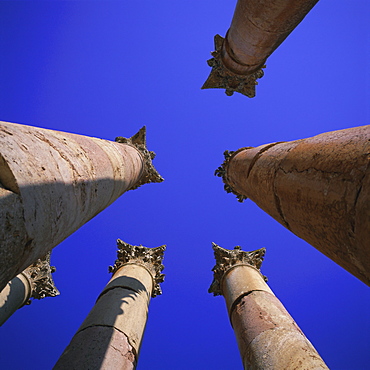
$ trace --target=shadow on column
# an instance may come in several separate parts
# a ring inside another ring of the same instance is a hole
[[[134,333],[133,326],[137,326],[137,321],[144,321],[144,326],[147,318],[147,302],[144,306],[142,301],[147,301],[151,294],[139,280],[124,275],[114,280],[116,286],[102,293],[82,325],[75,335],[53,369],[87,369],[91,370],[100,369],[132,369],[136,368],[137,354],[134,347],[140,346],[141,336]],[[129,286],[139,287],[136,291]]]
[[[120,196],[133,185],[129,182],[120,180],[102,179],[97,179],[93,181],[79,181],[72,185],[60,182],[46,183],[35,185],[20,186],[18,193],[0,186],[0,292],[6,284],[26,268],[48,252],[115,201]]]

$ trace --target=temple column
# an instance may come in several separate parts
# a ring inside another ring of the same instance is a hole
[[[38,260],[9,282],[6,286],[0,293],[0,326],[4,324],[11,315],[18,309],[23,306],[31,303],[31,299],[42,299],[46,297],[54,297],[60,294],[56,288],[51,274],[55,271],[55,267],[50,265],[50,252],[44,258]]]
[[[118,240],[118,258],[110,270],[113,274],[112,278],[99,296],[95,305],[59,359],[54,369],[103,370],[119,369],[123,370],[132,369],[136,367],[140,347],[148,315],[148,306],[151,298],[162,293],[159,284],[164,281],[164,275],[160,272],[164,269],[162,262],[165,246],[154,248],[148,248],[141,246],[133,246]]]
[[[0,122],[0,291],[13,278],[36,260],[40,258],[88,221],[112,203],[126,191],[147,183],[164,181],[151,164],[155,154],[146,149],[145,127],[130,139],[118,137],[115,142],[73,134],[10,123]]]
[[[226,94],[230,96],[236,91],[250,97],[255,97],[256,80],[262,77],[265,61],[303,19],[312,8],[319,0],[238,0],[230,27],[224,39],[220,35],[215,36],[215,51],[210,54],[214,57],[207,62],[212,68],[211,73],[202,88],[226,88]]]
[[[370,164],[370,125],[325,133],[310,138],[288,142],[281,142],[263,145],[255,148],[243,148],[233,152],[225,152],[225,162],[216,171],[216,175],[222,177],[225,184],[225,190],[236,194],[240,201],[249,198],[276,220],[295,234],[309,243],[365,283],[370,286]]]
[[[236,337],[243,363],[244,369],[276,370],[319,369],[328,369],[318,353],[274,294],[266,283],[266,278],[259,272],[265,252],[264,248],[251,252],[242,251],[238,245],[234,250],[226,250],[213,243],[216,264],[214,268],[214,279],[209,291],[215,295],[224,295],[228,312]]]

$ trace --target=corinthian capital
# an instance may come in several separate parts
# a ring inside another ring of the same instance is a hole
[[[213,247],[216,264],[212,270],[214,273],[214,278],[212,283],[208,291],[216,296],[217,295],[222,295],[221,286],[222,279],[229,270],[239,265],[247,265],[251,266],[255,268],[259,271],[262,264],[266,249],[264,248],[249,252],[245,251],[242,251],[240,246],[236,246],[233,250],[228,250],[221,247],[215,243],[212,243]],[[266,282],[267,281],[266,277],[262,275]]]
[[[50,265],[50,258],[51,252],[48,252],[44,258],[38,260],[23,271],[22,273],[27,277],[31,284],[32,293],[30,298],[37,299],[42,299],[46,297],[53,297],[59,295],[60,293],[53,283],[52,273],[56,271],[55,267]],[[32,302],[30,300],[25,304],[29,304]]]
[[[220,88],[225,89],[226,95],[231,96],[235,91],[251,98],[255,96],[255,87],[258,83],[257,80],[263,77],[264,73],[262,69],[265,65],[251,73],[245,74],[237,74],[226,67],[222,58],[223,50],[223,46],[225,39],[219,35],[216,35],[214,39],[215,49],[217,49],[210,54],[214,57],[207,61],[208,65],[212,68],[210,75],[202,87],[202,89],[215,88]]]
[[[156,155],[154,151],[148,151],[146,143],[146,128],[144,125],[135,135],[130,138],[118,137],[115,140],[116,142],[130,145],[136,148],[141,154],[143,158],[145,170],[143,175],[138,183],[133,187],[128,190],[133,190],[144,184],[148,183],[157,182],[161,182],[165,180],[162,177],[157,171],[154,166],[152,162]]]
[[[119,269],[123,266],[129,264],[135,264],[143,266],[145,269],[149,271],[153,278],[154,283],[153,288],[152,297],[162,294],[162,292],[159,284],[163,282],[165,275],[160,272],[165,268],[162,263],[166,246],[164,245],[154,248],[148,248],[141,245],[137,246],[131,245],[122,241],[118,238],[117,243],[118,250],[117,253],[117,259],[114,265],[109,267],[109,271],[114,274]]]

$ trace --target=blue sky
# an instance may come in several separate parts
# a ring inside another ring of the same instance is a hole
[[[224,36],[231,22],[235,3],[215,0],[191,1],[130,2],[118,1],[0,1],[0,120],[19,123],[113,140],[118,136],[130,137],[146,124],[148,148],[158,153],[154,163],[166,182],[147,185],[129,192],[54,249],[51,262],[57,269],[54,278],[61,295],[34,302],[16,312],[0,330],[0,360],[2,369],[51,369],[90,310],[100,292],[109,279],[108,268],[116,259],[116,239],[152,247],[168,244],[164,262],[166,279],[162,285],[163,295],[151,300],[148,322],[137,369],[241,369],[242,365],[223,299],[207,293],[212,277],[211,269],[214,263],[211,241],[230,249],[239,244],[245,250],[268,248],[261,272],[269,277],[269,285],[325,360],[331,369],[368,369],[370,361],[370,295],[366,286],[305,242],[292,234],[248,200],[240,205],[233,195],[224,193],[222,181],[212,174],[223,160],[223,151],[273,142],[299,139],[328,131],[370,124],[370,74],[370,3],[365,0],[321,0],[297,28],[268,60],[265,76],[260,80],[254,100],[238,94],[228,98],[222,90],[199,90],[211,71],[206,62],[213,48],[213,36],[218,33]]]

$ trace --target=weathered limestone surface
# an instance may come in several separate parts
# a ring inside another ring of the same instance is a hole
[[[235,334],[238,339],[238,344],[245,369],[277,370],[294,369],[328,369],[320,356],[278,299],[271,293],[261,290],[256,290],[247,295],[242,296],[231,312],[231,321]]]
[[[211,54],[215,57],[208,62],[213,69],[203,88],[226,88],[226,95],[231,95],[235,91],[251,97],[255,96],[256,79],[261,78],[263,74],[262,69],[266,60],[272,53],[286,38],[319,0],[238,0],[231,25],[224,39],[217,35],[215,39],[215,45],[216,51]]]
[[[263,277],[258,269],[250,265],[244,265],[235,265],[234,267],[227,271],[227,279],[225,278],[222,279],[222,293],[225,299],[226,305],[228,307],[231,309],[233,305],[240,297],[253,291],[265,291],[274,294],[269,287],[265,282]]]
[[[67,348],[54,369],[73,370],[128,370],[135,369],[136,365],[135,355],[132,348],[129,343],[125,334],[112,327],[94,326],[79,332],[75,334],[74,341]]]
[[[148,271],[141,266],[133,265],[128,265],[117,271],[117,272],[102,292],[97,302],[79,329],[81,331],[88,327],[97,326],[113,327],[122,332],[127,336],[130,344],[138,354],[148,315],[148,306],[150,301],[153,284],[152,277]]]
[[[46,297],[54,297],[60,294],[53,281],[52,274],[56,270],[55,267],[50,265],[50,252],[43,258],[38,260],[9,282],[6,286],[0,293],[0,326],[18,309],[24,305],[31,304],[31,299],[42,299]]]
[[[265,249],[249,252],[241,251],[239,246],[232,250],[226,250],[213,243],[216,261],[214,269],[214,280],[209,291],[215,295],[223,295],[225,299],[232,326],[236,336],[243,363],[244,369],[272,370],[327,369],[327,367],[315,349],[299,328],[293,319],[265,282],[266,278],[259,271],[264,255]]]
[[[162,262],[165,246],[154,248],[146,248],[142,246],[133,246],[118,240],[118,259],[110,269],[115,274],[100,295],[95,305],[56,364],[54,369],[98,370],[125,369],[135,369],[148,314],[148,308],[151,297],[161,294],[159,284],[164,279]]]
[[[370,125],[325,133],[314,137],[290,142],[269,144],[254,148],[243,148],[227,155],[226,161],[216,172],[225,181],[225,190],[236,193],[240,200],[249,198],[270,215],[295,234],[309,243],[368,285],[370,284]]]
[[[118,138],[119,143],[78,135],[5,122],[0,122],[0,290],[14,277],[32,263],[43,256],[67,237],[113,202],[126,191],[147,182],[159,182],[163,180],[151,165],[154,154],[145,148],[145,131],[141,131],[130,139]]]

